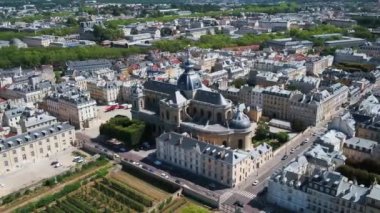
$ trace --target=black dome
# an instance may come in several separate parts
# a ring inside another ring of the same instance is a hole
[[[251,127],[251,123],[250,120],[247,115],[242,112],[239,109],[234,115],[232,119],[231,119],[229,123],[229,127],[233,129],[246,129]]]
[[[192,65],[187,61],[185,64],[185,70],[180,76],[177,82],[177,86],[179,90],[184,91],[194,90],[198,89],[202,87],[202,84],[199,75],[192,70]]]

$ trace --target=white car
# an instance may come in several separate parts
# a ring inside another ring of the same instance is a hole
[[[154,164],[158,166],[162,164],[161,161],[157,160],[153,162],[155,163]]]
[[[56,163],[54,167],[57,168],[62,166],[62,164],[58,163],[57,164]]]
[[[260,181],[256,180],[251,184],[254,186],[256,186],[259,182]]]

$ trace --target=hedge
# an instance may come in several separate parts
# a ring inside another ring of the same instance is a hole
[[[100,134],[107,136],[111,138],[115,138],[125,143],[127,146],[132,147],[136,146],[142,142],[144,135],[144,133],[148,134],[148,133],[144,131],[146,130],[146,126],[144,122],[135,120],[130,120],[129,118],[125,117],[115,117],[110,119],[107,123],[103,124],[101,124],[100,129]]]
[[[31,212],[36,209],[40,208],[49,204],[56,200],[57,200],[74,191],[80,188],[81,186],[80,182],[78,182],[71,184],[67,185],[60,191],[51,195],[46,196],[42,198],[35,202],[30,203],[26,205],[15,210],[15,212],[20,213],[24,213]]]
[[[95,209],[87,203],[82,200],[78,198],[67,197],[67,201],[80,209],[87,213],[95,213],[98,211]]]

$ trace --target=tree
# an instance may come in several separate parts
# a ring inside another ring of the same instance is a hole
[[[275,133],[275,138],[279,141],[277,142],[284,143],[286,142],[289,141],[289,137],[288,133],[284,132],[277,132],[279,133]]]
[[[66,22],[67,26],[78,26],[78,21],[73,17],[69,17]]]
[[[267,139],[270,134],[269,127],[269,125],[265,122],[260,121],[259,123],[258,121],[258,125],[256,129],[255,138],[258,140],[262,140]]]
[[[244,85],[247,84],[247,79],[243,78],[237,78],[239,79],[235,79],[232,83],[232,85],[236,86],[234,87],[236,88],[240,88]]]

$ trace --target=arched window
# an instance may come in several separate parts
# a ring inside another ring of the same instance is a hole
[[[168,121],[170,119],[170,115],[168,109],[166,112],[166,117]]]
[[[241,139],[239,139],[238,144],[238,148],[241,149],[243,148],[243,140]]]
[[[211,111],[208,111],[208,119],[211,119],[212,114]]]
[[[201,117],[205,116],[204,115],[204,112],[202,108],[200,112]]]
[[[220,123],[222,122],[222,115],[219,111],[217,114],[217,122]]]

